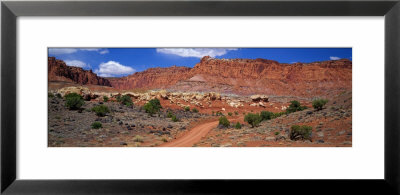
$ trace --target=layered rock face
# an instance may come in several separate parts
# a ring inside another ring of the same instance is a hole
[[[245,95],[258,94],[300,96],[308,97],[319,96],[324,96],[336,93],[343,90],[349,90],[352,86],[352,62],[346,59],[318,62],[303,64],[304,63],[288,64],[282,64],[272,60],[258,59],[253,60],[247,59],[216,59],[208,57],[203,57],[199,63],[190,71],[191,79],[182,81],[171,87],[172,89],[186,91],[190,90],[203,91],[215,91],[223,93],[232,93]],[[193,78],[202,78],[197,81],[192,81]]]
[[[111,83],[106,79],[98,76],[90,70],[88,71],[78,67],[67,66],[62,60],[58,60],[54,57],[48,57],[48,81],[64,81],[73,82],[84,85],[88,84],[95,85],[111,86]]]
[[[175,84],[179,81],[185,80],[190,78],[190,72],[191,68],[185,67],[181,67],[173,66],[166,68],[150,68],[142,72],[137,72],[131,75],[125,77],[117,78],[109,78],[111,83],[112,87],[119,89],[123,89],[125,90],[137,88],[146,89],[164,89],[169,87]]]

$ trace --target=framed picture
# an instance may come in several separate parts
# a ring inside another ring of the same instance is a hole
[[[398,30],[400,10],[398,1],[261,1],[46,1],[5,1],[1,3],[2,44],[1,48],[1,138],[1,192],[7,194],[85,194],[96,193],[113,194],[176,193],[223,194],[273,192],[292,194],[300,191],[313,194],[339,194],[346,188],[348,193],[373,192],[384,194],[399,194],[399,135],[398,130],[399,50]]]

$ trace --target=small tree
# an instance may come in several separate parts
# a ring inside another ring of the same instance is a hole
[[[219,118],[219,125],[222,125],[224,127],[229,127],[230,123],[228,119],[224,116],[223,116]]]
[[[122,104],[129,107],[133,105],[133,103],[131,97],[127,95],[124,95],[120,97],[118,95],[117,97],[117,101],[118,101]]]
[[[253,128],[258,125],[261,121],[262,119],[260,115],[258,114],[248,113],[250,114],[248,114],[245,116],[244,121],[250,124],[252,128]]]
[[[297,111],[301,111],[307,109],[307,107],[305,106],[301,106],[300,102],[299,102],[295,100],[290,102],[291,103],[287,109],[286,111],[289,113],[295,112]]]
[[[233,115],[232,112],[228,112],[228,116],[232,116]]]
[[[267,111],[261,111],[261,115],[260,113],[262,120],[269,120],[273,118],[274,113]]]
[[[147,113],[151,116],[156,113],[159,112],[162,107],[159,100],[157,99],[153,99],[151,100],[147,103],[143,107],[146,112]]]
[[[91,128],[96,129],[102,128],[102,123],[95,121],[97,122],[93,122],[91,125]]]
[[[190,107],[187,106],[183,109],[187,112],[190,111]]]
[[[236,129],[241,129],[242,126],[241,125],[238,121],[235,126]]]
[[[300,126],[298,125],[294,125],[291,127],[290,134],[290,139],[293,140],[310,140],[311,142],[312,128],[311,126],[304,125]]]
[[[195,108],[194,109],[193,107],[192,112],[196,113],[200,112]]]
[[[317,99],[312,102],[312,107],[313,105],[314,109],[318,110],[322,110],[324,106],[328,101],[327,99]]]
[[[104,102],[108,102],[109,98],[107,96],[103,96],[103,100]]]
[[[64,97],[66,101],[65,106],[69,108],[71,110],[76,110],[82,107],[84,103],[83,97],[76,93],[71,93],[64,96]]]
[[[95,112],[97,116],[103,117],[104,116],[111,111],[109,109],[107,106],[103,105],[98,105],[94,107],[93,106],[92,111],[94,111]]]

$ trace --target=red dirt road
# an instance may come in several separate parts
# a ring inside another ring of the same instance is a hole
[[[190,130],[189,132],[173,141],[160,145],[162,147],[191,147],[196,143],[200,141],[202,137],[206,136],[209,131],[214,128],[218,125],[218,121],[212,121],[214,122],[210,122],[199,125]]]

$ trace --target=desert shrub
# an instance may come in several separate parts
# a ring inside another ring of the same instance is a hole
[[[96,129],[102,128],[102,123],[95,121],[97,122],[93,122],[91,125],[91,128]]]
[[[66,100],[65,105],[67,107],[71,110],[76,110],[82,107],[84,103],[83,97],[76,93],[71,93],[64,96],[65,100]]]
[[[218,111],[216,112],[216,116],[224,116],[222,112]]]
[[[193,107],[192,112],[196,113],[200,112],[195,108],[194,109]]]
[[[293,125],[292,127],[291,125],[290,135],[290,139],[293,140],[310,140],[311,142],[312,128],[311,126],[303,125],[302,126],[298,125]]]
[[[295,100],[290,102],[291,103],[287,109],[286,111],[289,113],[292,113],[293,112],[305,110],[308,107],[304,106],[301,106],[300,102],[299,102]]]
[[[273,118],[277,118],[285,114],[287,114],[287,112],[280,112],[276,113],[273,113],[272,119]]]
[[[54,94],[50,92],[48,92],[48,97],[50,98],[54,98]]]
[[[101,117],[106,115],[106,114],[110,112],[109,108],[107,106],[103,105],[98,105],[94,107],[93,106],[92,111],[96,113],[96,115]]]
[[[107,96],[103,96],[103,100],[104,102],[108,102],[109,98]]]
[[[260,115],[258,114],[248,113],[250,114],[248,114],[245,116],[244,121],[250,124],[252,128],[253,128],[258,125],[261,121],[262,119]]]
[[[239,115],[239,112],[238,111],[234,111],[235,116],[236,115]]]
[[[274,113],[267,111],[261,111],[260,116],[261,114],[261,119],[264,120],[269,120],[273,118]]]
[[[178,122],[179,120],[174,114],[171,118],[172,121],[174,122]]]
[[[224,116],[223,116],[219,118],[219,125],[222,125],[224,127],[229,127],[230,123],[228,119]]]
[[[161,140],[161,141],[166,142],[168,142],[168,139],[166,137],[162,137]]]
[[[56,97],[61,99],[62,97],[60,93],[58,93],[57,92]]]
[[[215,114],[214,110],[213,112],[212,110],[212,116],[216,115]]]
[[[184,110],[188,112],[189,110],[190,112],[190,107],[186,106],[185,108],[184,106]]]
[[[121,102],[121,95],[117,95],[116,97],[115,95],[115,98],[117,102]]]
[[[133,105],[133,103],[131,97],[127,95],[122,95],[124,96],[117,96],[117,101],[124,105],[129,107]]]
[[[312,107],[313,105],[314,109],[318,110],[322,110],[324,105],[329,101],[326,99],[317,99],[312,102]]]
[[[168,111],[167,116],[167,118],[172,118],[173,114],[171,111]]]
[[[143,142],[143,138],[141,136],[137,135],[136,135],[133,140],[135,142]]]
[[[277,131],[277,132],[274,133],[275,135],[279,135],[281,133]]]
[[[237,129],[241,129],[242,126],[241,125],[238,121],[235,125],[236,130]]]
[[[143,106],[144,109],[146,113],[147,113],[151,116],[156,113],[159,112],[162,107],[159,100],[157,99],[153,99],[151,100]]]
[[[232,116],[233,115],[232,112],[228,112],[228,116]]]

